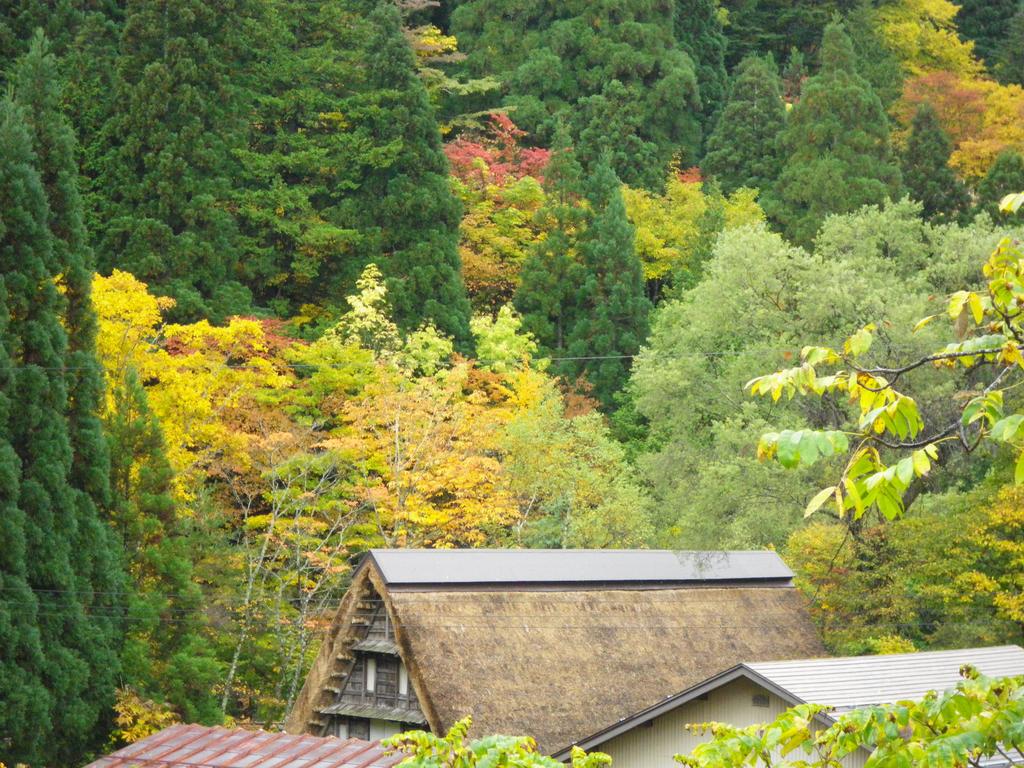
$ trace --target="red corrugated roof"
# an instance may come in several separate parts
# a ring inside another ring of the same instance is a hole
[[[91,763],[87,768],[392,768],[405,757],[400,754],[386,755],[379,742],[266,732],[193,725],[175,725]]]

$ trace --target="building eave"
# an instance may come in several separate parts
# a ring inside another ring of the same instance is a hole
[[[578,747],[591,752],[610,740],[713,691],[739,679],[747,679],[777,696],[790,706],[808,703],[799,697],[756,672],[745,664],[739,664],[667,698],[666,699],[587,736],[552,754],[553,758],[562,762],[569,761],[573,747]],[[835,721],[823,712],[815,718],[826,728]]]

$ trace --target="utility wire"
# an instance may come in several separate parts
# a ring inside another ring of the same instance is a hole
[[[717,358],[737,358],[752,354],[790,354],[795,361],[799,361],[799,353],[804,345],[793,345],[785,347],[764,347],[754,346],[737,350],[724,350],[680,353],[658,353],[647,349],[635,354],[579,356],[539,357],[534,359],[554,362],[617,360],[634,359],[642,357],[658,360],[679,360]],[[330,369],[344,369],[352,366],[344,363],[292,363],[259,358],[269,363],[277,363],[281,369],[309,370]],[[36,370],[65,371],[95,370],[95,366],[48,366],[26,365],[0,368],[0,371],[14,371],[31,368]],[[244,370],[265,370],[265,368],[251,363],[224,363],[214,363],[215,369]],[[893,352],[914,352],[910,348],[901,349],[894,348]]]

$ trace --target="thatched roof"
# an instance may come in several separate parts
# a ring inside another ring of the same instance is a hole
[[[770,565],[763,580],[746,571],[733,581],[723,577],[720,568],[715,579],[655,579],[579,582],[570,575],[559,585],[546,576],[533,584],[504,581],[486,586],[486,569],[475,569],[472,582],[439,584],[424,578],[406,583],[386,582],[384,570],[370,558],[359,571],[352,589],[371,589],[381,595],[394,621],[397,640],[424,713],[434,731],[443,731],[464,715],[473,715],[475,736],[497,733],[533,735],[542,751],[554,753],[577,740],[742,661],[802,658],[824,655],[824,649],[784,566]],[[306,730],[324,700],[319,695],[333,658],[344,654],[353,642],[346,640],[347,611],[344,605],[290,719],[289,730]],[[418,573],[432,573],[425,565]]]

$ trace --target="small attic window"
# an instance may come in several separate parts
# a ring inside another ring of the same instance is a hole
[[[766,694],[754,694],[752,697],[752,706],[759,708],[769,708],[769,696]]]

